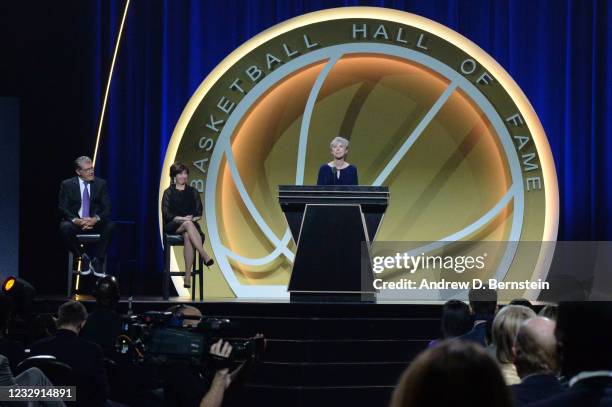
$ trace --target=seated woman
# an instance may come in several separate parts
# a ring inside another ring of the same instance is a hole
[[[330,144],[330,150],[333,157],[332,161],[321,166],[318,174],[317,185],[358,185],[358,179],[357,168],[353,165],[345,161],[349,148],[349,142],[347,139],[340,137],[335,137]]]
[[[521,324],[528,319],[536,316],[535,312],[529,308],[521,305],[508,305],[501,309],[497,314],[493,322],[492,333],[493,345],[495,348],[495,354],[505,381],[508,386],[520,383],[521,379],[519,377],[515,366],[513,362],[514,357],[513,352],[514,341],[517,335],[518,330]]]
[[[198,191],[187,184],[188,180],[189,170],[184,164],[176,162],[170,168],[171,185],[164,192],[162,200],[163,229],[164,233],[173,234],[182,234],[184,241],[184,257],[185,265],[184,288],[190,288],[190,271],[193,269],[195,250],[199,252],[207,267],[213,266],[214,261],[204,249],[203,244],[205,237],[197,221],[201,218],[203,209]]]

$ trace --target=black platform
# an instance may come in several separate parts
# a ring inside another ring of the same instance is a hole
[[[296,254],[288,287],[292,300],[301,301],[309,300],[318,301],[322,298],[373,302],[375,298],[371,260],[368,251],[363,251],[363,243],[373,241],[389,201],[389,187],[355,186],[351,185],[331,186],[278,185],[278,199],[297,246]]]

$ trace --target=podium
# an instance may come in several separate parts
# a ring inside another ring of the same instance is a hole
[[[372,265],[368,250],[362,252],[362,242],[373,241],[388,205],[389,197],[388,187],[355,186],[305,186],[279,185],[278,190],[278,199],[289,225],[293,238],[297,245],[297,251],[288,288],[292,300],[374,300]]]

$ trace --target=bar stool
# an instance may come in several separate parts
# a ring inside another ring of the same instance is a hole
[[[80,272],[73,269],[74,256],[72,252],[68,250],[68,288],[67,292],[68,297],[72,297],[72,291],[74,275],[80,275]],[[77,234],[76,236],[77,240],[82,247],[87,244],[95,244],[99,242],[101,238],[101,235],[92,233],[93,234]],[[102,272],[106,274],[106,260],[104,263]]]
[[[170,266],[171,252],[171,248],[174,246],[184,246],[184,240],[182,235],[164,233],[164,259],[165,263],[163,275],[163,284],[162,288],[163,294],[163,299],[166,300],[169,298],[169,289],[170,281],[172,276],[183,276],[186,272],[176,271],[172,271]],[[195,300],[195,290],[196,276],[199,276],[199,297],[200,301],[203,301],[203,260],[196,249],[196,260],[190,273],[191,277],[191,295],[192,301]]]

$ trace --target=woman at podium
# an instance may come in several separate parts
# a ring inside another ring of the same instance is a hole
[[[170,169],[171,185],[164,191],[162,201],[163,229],[166,234],[181,234],[184,239],[184,257],[185,265],[184,288],[190,288],[190,272],[194,263],[195,251],[198,251],[207,267],[213,266],[214,261],[204,249],[203,244],[205,237],[198,222],[202,216],[203,208],[199,192],[188,184],[189,169],[186,165],[177,162],[172,165]]]
[[[333,159],[331,162],[321,165],[318,175],[317,185],[358,185],[358,179],[357,168],[353,165],[345,161],[347,155],[349,150],[349,142],[347,139],[340,137],[335,137],[330,144],[330,149]]]

